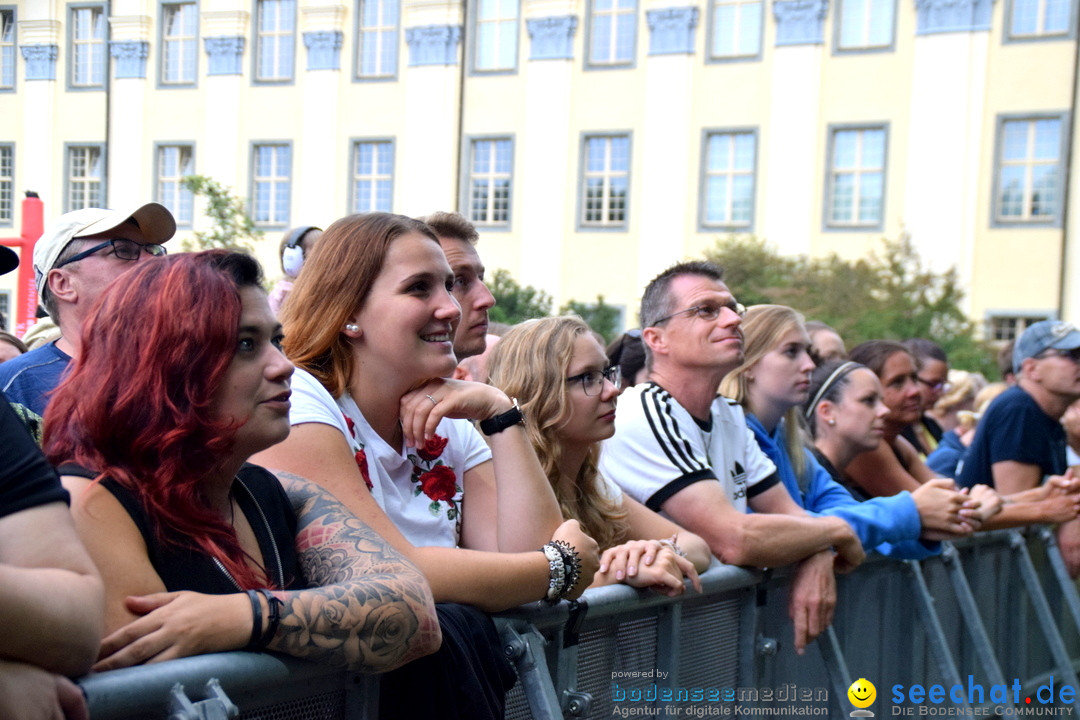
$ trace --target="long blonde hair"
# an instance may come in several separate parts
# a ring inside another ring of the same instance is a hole
[[[744,338],[744,359],[740,366],[726,375],[720,386],[720,392],[736,401],[749,411],[749,384],[748,373],[759,360],[777,347],[783,336],[795,329],[805,329],[803,316],[788,306],[763,304],[748,308],[741,326]],[[805,435],[802,425],[800,408],[796,406],[787,410],[784,415],[785,446],[796,477],[802,477],[806,467],[804,455]]]
[[[559,502],[564,519],[577,519],[587,534],[591,535],[604,550],[626,540],[629,533],[626,510],[611,500],[601,489],[602,480],[598,471],[599,445],[592,446],[569,491],[559,480],[562,445],[558,436],[559,430],[568,421],[571,411],[567,397],[566,377],[572,358],[576,339],[591,332],[587,324],[574,315],[526,321],[507,332],[493,350],[489,363],[489,382],[518,400],[527,420],[525,429]]]

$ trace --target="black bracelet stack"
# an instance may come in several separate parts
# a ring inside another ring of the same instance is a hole
[[[574,547],[564,540],[554,540],[542,546],[541,550],[548,560],[550,576],[549,587],[544,599],[550,603],[555,603],[561,600],[573,590],[581,576],[581,564],[580,557]]]
[[[275,635],[280,624],[281,614],[281,607],[285,604],[281,600],[274,596],[270,590],[264,588],[260,590],[265,596],[267,600],[269,609],[269,622],[266,631],[260,639],[260,647],[264,648],[268,645]]]
[[[282,601],[275,597],[270,590],[264,588],[259,590],[247,590],[246,593],[252,605],[253,619],[252,630],[249,642],[245,649],[251,651],[258,651],[264,649],[274,637],[280,624]],[[266,597],[269,611],[269,622],[264,632],[261,602],[259,598],[260,591]]]

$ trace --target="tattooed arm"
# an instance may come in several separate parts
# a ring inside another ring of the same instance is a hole
[[[297,475],[280,472],[276,473],[293,504],[298,523],[296,546],[309,591],[275,593],[283,603],[280,627],[268,647],[273,650],[326,663],[371,672],[387,671],[436,650],[442,641],[430,588],[419,570],[327,492]]]
[[[280,479],[290,498],[298,521],[296,548],[309,589],[272,593],[282,603],[280,625],[267,649],[306,659],[363,672],[386,672],[438,649],[441,637],[430,589],[420,571],[329,494],[302,478],[282,473]],[[102,642],[100,658],[94,669],[102,671],[148,662],[157,662],[199,654],[245,648],[251,633],[252,610],[246,594],[210,595],[188,591],[155,592],[164,586],[147,559],[143,544],[137,558],[128,557],[110,595],[127,618]],[[107,489],[94,487],[102,505],[115,505],[114,526],[130,528],[135,535],[130,545],[137,545],[138,532],[130,518]],[[101,546],[95,560],[109,568],[117,543]],[[269,610],[265,598],[260,594],[264,632],[269,623]],[[108,523],[99,525],[95,535],[116,536]],[[90,517],[100,524],[107,515],[96,513]]]

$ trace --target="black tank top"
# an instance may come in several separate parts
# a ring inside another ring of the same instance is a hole
[[[276,583],[282,583],[285,589],[300,589],[305,588],[294,545],[297,524],[289,499],[275,476],[260,466],[245,464],[238,474],[232,493],[256,535],[268,576]],[[158,543],[154,523],[135,495],[111,478],[104,478],[101,484],[112,493],[129,514],[139,530],[147,547],[148,558],[169,591],[187,590],[210,594],[227,594],[241,591],[214,558],[197,549]],[[59,466],[59,474],[93,478],[98,474],[71,462]],[[280,559],[280,578],[276,558]]]

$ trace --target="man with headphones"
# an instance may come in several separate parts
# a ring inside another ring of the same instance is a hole
[[[303,265],[307,253],[311,252],[315,243],[322,236],[322,229],[314,226],[300,226],[286,232],[283,236],[279,249],[281,264],[285,277],[278,281],[268,297],[270,307],[276,316],[293,286],[293,281],[299,273]]]

